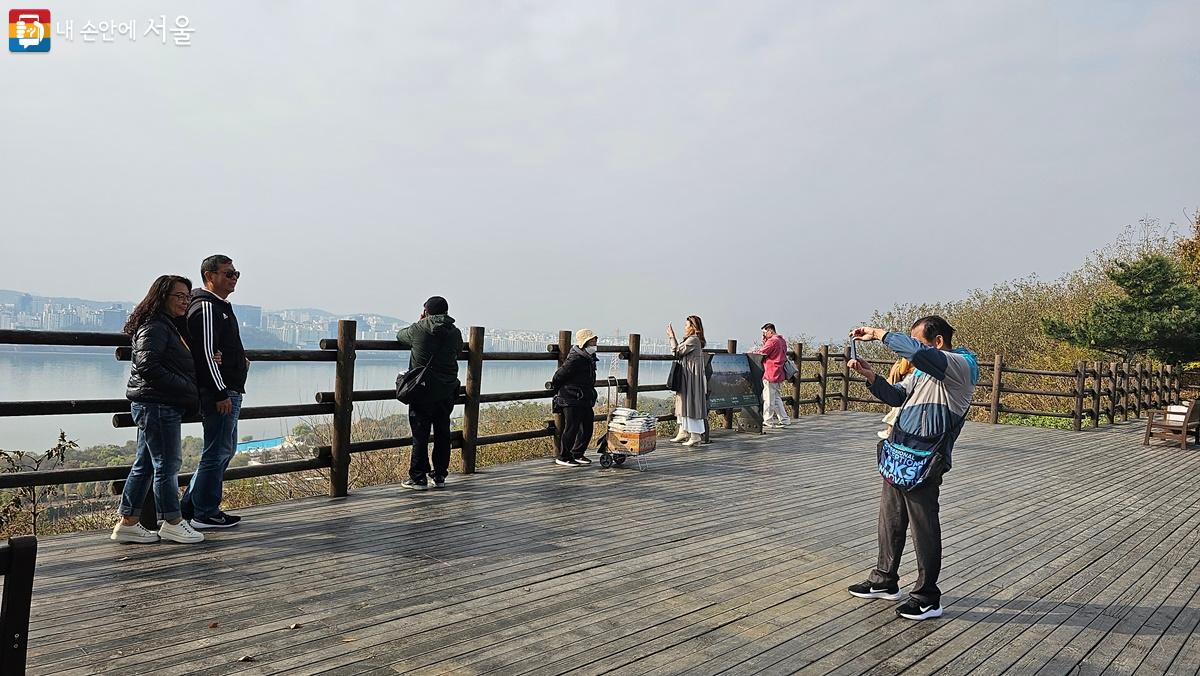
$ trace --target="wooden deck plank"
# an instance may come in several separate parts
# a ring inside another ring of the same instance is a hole
[[[648,471],[560,470],[544,460],[499,467],[471,477],[454,477],[444,494],[415,494],[390,486],[357,491],[347,500],[308,499],[246,510],[247,524],[197,547],[116,547],[96,533],[42,539],[29,656],[31,674],[133,674],[656,673],[898,673],[1101,672],[1194,673],[1200,650],[1194,632],[1200,624],[1200,493],[1189,478],[1200,472],[1200,451],[1141,445],[1138,423],[1077,433],[979,424],[967,425],[943,491],[945,619],[921,624],[896,619],[891,604],[850,599],[844,586],[862,578],[874,560],[878,478],[872,470],[874,414],[837,414],[802,418],[797,428],[761,437],[720,433],[714,444],[691,451],[667,444],[648,459]],[[914,567],[910,551],[901,564],[906,580]]]
[[[835,609],[827,613],[807,612],[802,608],[797,611],[801,620],[789,628],[787,633],[783,634],[789,644],[778,648],[777,654],[790,650],[794,652],[809,645],[828,641],[828,637],[835,635],[845,627],[834,625],[830,631],[829,624],[841,617],[857,621],[866,618],[860,610],[852,607],[847,611],[845,605],[840,609]],[[947,552],[945,571],[952,572],[965,566],[968,571],[973,567],[995,568],[996,563],[988,562],[986,566],[968,560],[960,562],[956,560],[956,554]],[[880,604],[864,604],[859,602],[859,606],[880,622],[891,622],[895,618],[890,613],[892,604],[884,604],[885,610],[878,610]],[[927,623],[915,627],[909,623],[893,624],[893,628],[898,626],[905,634],[904,642],[910,641],[920,627],[932,627],[939,623]],[[725,656],[720,659],[709,661],[703,673],[714,673],[718,670],[736,663],[730,661],[730,656]],[[1019,549],[1021,544],[1011,545],[1011,534],[1009,530],[999,529],[998,536],[1001,548]],[[871,645],[879,645],[881,654],[891,655],[898,651],[896,646],[880,645],[881,640],[873,635]],[[845,599],[844,586],[832,590],[829,596],[835,606]],[[955,549],[953,541],[957,526],[946,529],[947,543],[951,545],[950,552]],[[1032,558],[1036,567],[1035,552],[1024,552],[1020,561],[1028,561]],[[747,646],[739,653],[746,655],[753,652],[753,646]],[[948,598],[953,605],[954,590],[949,590]],[[1028,535],[1032,532],[1026,526],[1024,534]],[[1029,521],[1022,513],[1021,522]],[[957,608],[952,605],[951,612],[958,612]],[[1023,538],[1023,542],[1029,542],[1029,538]],[[870,612],[871,607],[878,609]],[[814,634],[813,631],[824,632]]]

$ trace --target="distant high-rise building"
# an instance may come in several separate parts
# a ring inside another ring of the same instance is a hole
[[[243,305],[233,305],[234,312],[242,326],[247,326],[257,328],[263,328],[263,314],[261,306]]]
[[[100,327],[101,331],[118,333],[122,331],[128,316],[127,312],[120,306],[114,306],[100,310]]]

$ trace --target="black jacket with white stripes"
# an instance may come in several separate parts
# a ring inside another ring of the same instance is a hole
[[[190,347],[195,365],[196,376],[202,404],[225,400],[232,393],[244,393],[248,370],[243,346],[240,337],[239,325],[231,304],[203,288],[198,288],[193,291],[187,314],[187,322],[190,338]],[[216,352],[221,352],[221,363],[217,364],[213,357]]]

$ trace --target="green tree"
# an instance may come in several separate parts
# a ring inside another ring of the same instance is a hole
[[[1106,274],[1119,291],[1096,300],[1084,316],[1074,321],[1052,318],[1043,321],[1043,330],[1049,336],[1077,347],[1094,350],[1117,356],[1128,362],[1140,354],[1167,363],[1190,362],[1200,357],[1200,288],[1190,283],[1180,263],[1170,256],[1160,253],[1149,253],[1131,261],[1116,261]]]

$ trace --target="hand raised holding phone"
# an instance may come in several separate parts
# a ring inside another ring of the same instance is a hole
[[[869,382],[873,381],[876,375],[872,367],[868,361],[859,357],[857,349],[857,343],[861,340],[872,340],[866,336],[873,336],[876,330],[869,327],[861,327],[854,330],[850,333],[848,367],[866,378]]]

